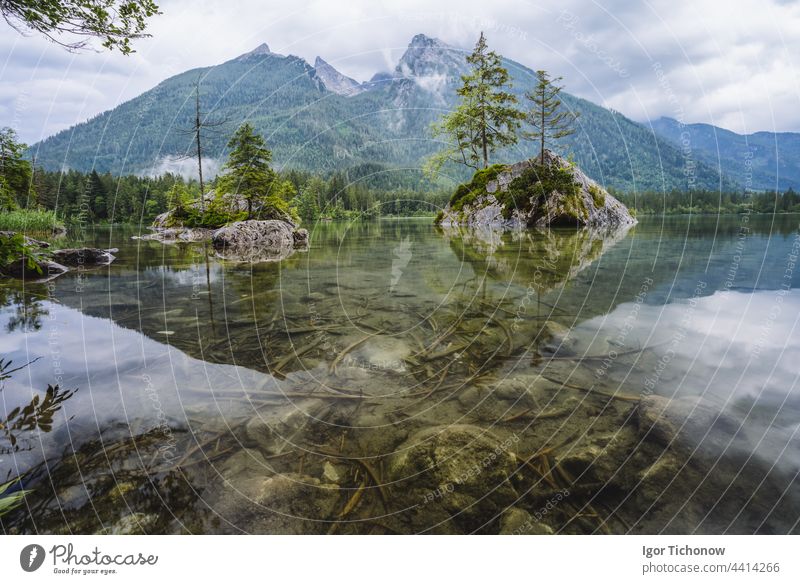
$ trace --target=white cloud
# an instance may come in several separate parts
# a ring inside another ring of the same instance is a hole
[[[107,52],[71,54],[37,36],[22,37],[4,25],[0,46],[0,106],[4,124],[14,125],[26,141],[34,141],[130,99],[169,76],[190,68],[224,62],[266,41],[274,52],[299,55],[312,63],[317,54],[349,76],[361,81],[392,68],[414,34],[422,32],[457,46],[471,47],[480,29],[486,32],[491,46],[508,57],[533,68],[545,68],[563,77],[569,91],[595,102],[606,104],[637,120],[673,114],[678,104],[689,122],[709,122],[737,131],[777,130],[800,131],[800,88],[792,56],[800,53],[800,7],[791,3],[738,0],[735,8],[712,0],[652,0],[643,4],[626,1],[547,0],[534,5],[524,0],[443,0],[433,5],[427,0],[297,0],[293,2],[161,0],[162,15],[151,20],[151,38],[136,42],[137,53],[129,57]],[[659,62],[673,94],[673,100],[659,85],[652,63]]]
[[[187,179],[196,179],[198,175],[197,162],[195,158],[191,157],[165,156],[160,159],[147,174],[151,176],[160,176],[167,172],[179,175]],[[210,180],[217,176],[221,168],[220,160],[215,158],[205,157],[203,160],[203,174],[205,178]]]

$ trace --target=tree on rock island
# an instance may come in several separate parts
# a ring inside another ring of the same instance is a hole
[[[524,137],[539,142],[539,161],[543,163],[546,143],[566,137],[574,133],[574,123],[578,116],[577,112],[566,110],[562,105],[559,95],[562,89],[558,84],[562,77],[551,79],[548,73],[542,69],[536,72],[537,78],[537,85],[526,94],[526,98],[532,102],[532,107],[526,116],[526,120],[533,129],[524,133]]]
[[[245,123],[235,131],[228,143],[230,150],[229,156],[224,168],[226,172],[218,179],[217,186],[219,193],[238,194],[246,200],[247,206],[248,218],[252,218],[254,203],[261,203],[262,210],[269,214],[273,207],[278,207],[281,211],[286,206],[278,196],[269,196],[275,182],[275,174],[270,165],[272,154],[262,137],[256,133],[249,123]]]
[[[496,149],[516,143],[517,139],[516,133],[525,115],[515,107],[517,99],[510,91],[511,85],[508,72],[502,65],[502,59],[498,54],[488,49],[485,36],[482,32],[473,52],[466,58],[471,70],[468,74],[461,76],[462,86],[456,91],[461,101],[455,109],[432,127],[434,137],[444,137],[449,143],[448,148],[432,157],[428,163],[428,169],[434,172],[447,162],[456,162],[475,169],[488,167],[490,156]]]

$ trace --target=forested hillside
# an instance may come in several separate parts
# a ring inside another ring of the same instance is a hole
[[[195,86],[199,83],[200,107],[206,121],[216,126],[205,132],[203,145],[210,167],[226,156],[225,143],[238,125],[247,119],[266,139],[278,169],[308,170],[328,176],[334,169],[362,175],[365,164],[380,164],[378,173],[395,175],[389,180],[411,188],[429,188],[430,184],[420,181],[418,170],[425,159],[440,146],[431,139],[430,124],[455,104],[455,91],[465,66],[465,52],[423,35],[416,35],[393,72],[378,74],[358,91],[331,85],[332,69],[326,62],[323,76],[301,58],[274,54],[265,46],[220,65],[187,71],[168,79],[138,97],[73,128],[57,134],[30,148],[30,156],[47,169],[70,169],[127,174],[152,174],[175,168],[170,164],[193,152],[191,128],[195,112]],[[623,190],[708,188],[727,189],[737,186],[705,163],[685,157],[676,146],[622,115],[570,95],[564,95],[565,105],[581,113],[577,132],[562,144],[588,174],[605,185]],[[535,77],[531,68],[505,59],[519,97],[533,86]],[[511,150],[501,151],[494,162],[512,162],[532,155],[536,146],[522,141]],[[450,169],[453,183],[465,178],[464,169]],[[691,168],[692,183],[688,184],[686,168]]]

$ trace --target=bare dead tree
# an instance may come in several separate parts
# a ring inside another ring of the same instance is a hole
[[[182,159],[197,158],[197,163],[200,192],[200,211],[204,212],[204,205],[205,187],[202,166],[203,153],[202,136],[204,130],[214,131],[215,129],[225,125],[230,121],[228,118],[211,121],[201,112],[199,95],[200,91],[200,76],[195,82],[195,115],[191,126],[182,131],[193,136],[194,152],[187,153]]]

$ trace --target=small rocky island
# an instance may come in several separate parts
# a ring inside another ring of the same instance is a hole
[[[626,207],[572,163],[548,150],[544,150],[544,164],[539,157],[518,162],[512,165],[494,165],[476,172],[471,181],[458,187],[445,208],[436,219],[437,224],[445,227],[454,226],[503,228],[539,228],[555,226],[582,226],[596,228],[615,228],[633,225],[637,222]]]
[[[247,200],[238,195],[225,194],[218,196],[212,191],[203,196],[203,202],[193,201],[184,208],[174,208],[156,217],[151,227],[152,233],[139,238],[167,243],[185,243],[210,241],[219,258],[235,261],[248,262],[279,261],[291,255],[295,250],[308,248],[308,231],[299,227],[293,217],[276,209],[267,207],[258,202],[248,210]],[[192,221],[201,208],[210,210],[211,215],[232,219],[219,226],[199,225]],[[265,218],[260,219],[248,219],[249,214]]]

